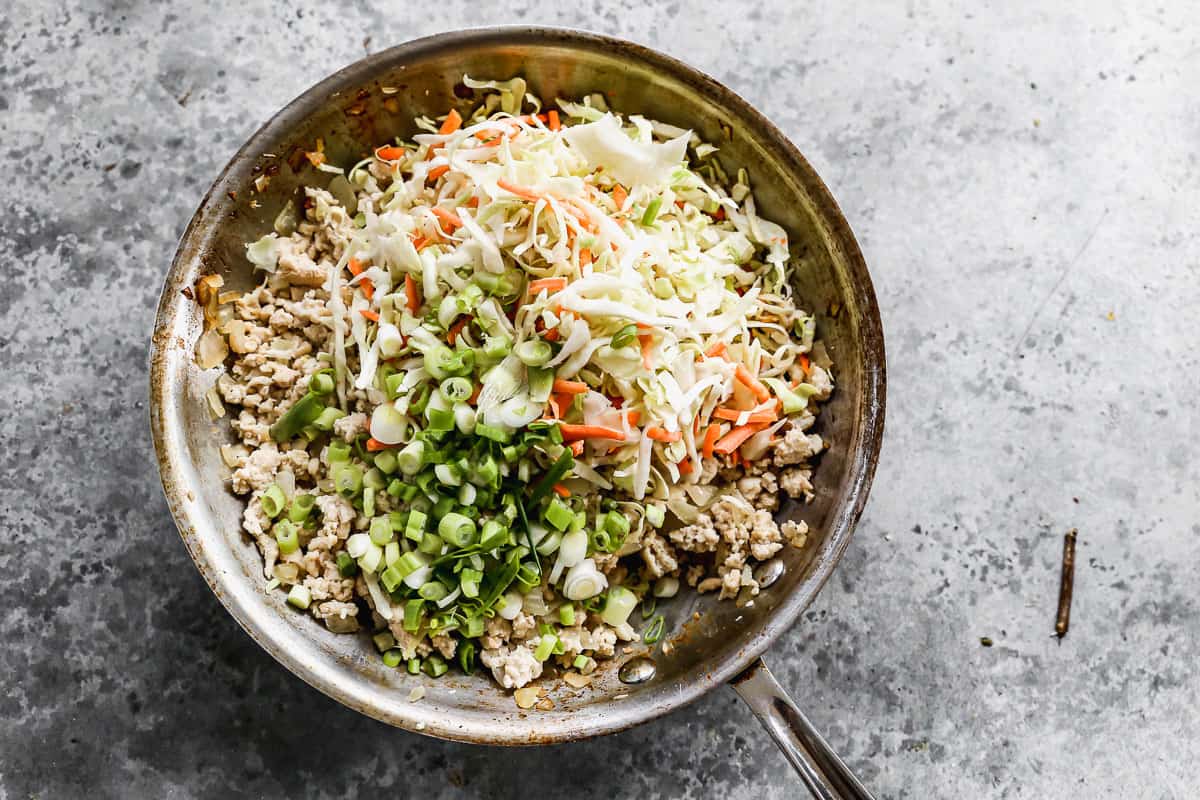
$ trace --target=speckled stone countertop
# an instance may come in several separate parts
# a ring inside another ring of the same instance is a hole
[[[234,796],[605,797],[784,798],[802,793],[785,762],[731,691],[717,691],[682,712],[624,734],[577,745],[506,751],[445,743],[384,727],[330,701],[272,662],[230,619],[190,564],[161,497],[147,424],[147,346],[158,289],[180,233],[213,176],[254,128],[309,84],[367,52],[437,30],[507,21],[587,27],[655,45],[715,75],[773,117],[811,159],[844,208],[872,267],[889,340],[888,440],[865,517],[835,580],[767,659],[784,685],[881,798],[1194,798],[1197,788],[1200,547],[1198,349],[1200,342],[1200,42],[1191,5],[1179,2],[941,4],[763,2],[578,4],[446,0],[434,8],[373,0],[339,3],[10,0],[0,18],[0,145],[7,176],[0,186],[0,367],[7,390],[0,421],[0,797],[224,798]],[[1073,629],[1061,644],[1052,638],[1062,533],[1080,529]]]

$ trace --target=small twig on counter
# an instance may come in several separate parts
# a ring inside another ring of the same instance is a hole
[[[1073,528],[1065,534],[1064,542],[1059,599],[1057,617],[1055,627],[1055,635],[1061,640],[1068,632],[1070,621],[1070,610],[1072,599],[1073,589],[1075,554],[1075,548],[1078,530]]]

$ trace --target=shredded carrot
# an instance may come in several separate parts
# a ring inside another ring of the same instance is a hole
[[[528,289],[530,295],[536,295],[544,289],[551,293],[560,291],[566,287],[568,280],[564,277],[551,277],[534,280],[530,282]]]
[[[690,474],[695,470],[689,458],[686,457],[676,464],[680,475],[686,475]]]
[[[461,127],[462,121],[462,117],[456,109],[451,109],[439,130],[439,135],[447,135],[455,132]]]
[[[472,318],[470,315],[464,315],[457,321],[451,325],[447,332],[447,343],[452,346],[455,344],[457,338],[461,332],[470,322]]]
[[[720,431],[720,426],[714,423],[709,425],[705,432],[702,447],[702,453],[704,458],[711,458],[713,455],[713,448],[718,438]]]
[[[552,342],[556,342],[560,338],[560,334],[559,329],[555,328],[545,332],[542,337],[547,341]]]
[[[620,184],[618,183],[614,185],[612,192],[612,198],[618,209],[622,209],[628,197],[627,190]]]
[[[432,243],[432,241],[425,237],[415,237],[412,241],[414,247],[418,252],[428,245]]]
[[[630,426],[637,425],[640,420],[640,411],[635,410],[631,410],[626,413],[626,417]]]
[[[560,420],[562,417],[562,413],[558,401],[558,397],[552,394],[547,401],[550,412],[549,416],[544,418],[552,420]]]
[[[385,161],[392,161],[399,160],[404,154],[403,148],[396,146],[386,146],[378,149],[375,152],[376,157]]]
[[[503,179],[497,180],[497,186],[506,191],[523,199],[534,202],[543,198],[542,194],[530,188],[517,185]]]
[[[468,399],[468,403],[471,405],[475,405],[478,399],[480,393],[482,389],[482,383],[476,383],[471,396]]]
[[[590,249],[580,249],[579,255],[580,267],[590,265],[593,261],[593,255]]]
[[[434,206],[431,210],[434,215],[443,225],[443,229],[447,232],[452,232],[463,224],[461,219],[453,212],[439,206]]]
[[[711,358],[721,357],[725,354],[727,346],[726,342],[722,341],[719,341],[711,347],[705,352],[705,356]]]
[[[479,197],[473,196],[467,200],[467,201],[464,205],[469,208],[478,208],[480,201]]]
[[[646,370],[653,370],[654,366],[653,355],[653,337],[649,334],[640,334],[638,338],[641,345],[641,351],[643,364]]]
[[[571,496],[570,490],[561,483],[556,483],[552,488],[555,493],[562,498],[566,498]]]
[[[589,387],[583,382],[556,378],[553,382],[553,391],[556,393],[564,393],[573,395],[578,394],[584,394],[589,391]]]
[[[777,414],[770,411],[762,411],[749,414],[746,424],[768,424],[777,420]],[[712,414],[716,418],[736,422],[741,419],[742,414],[747,412],[738,409],[726,408],[716,408]]]
[[[561,124],[557,110],[549,110],[547,114],[548,120],[548,125],[551,131],[556,131],[560,130]]]
[[[367,439],[366,448],[369,452],[376,452],[387,449],[395,445],[389,445],[381,442],[372,437]]]
[[[726,216],[724,206],[719,206],[716,212],[711,215],[714,220],[719,221],[724,220]]]
[[[669,431],[660,427],[649,427],[645,429],[645,435],[649,438],[656,441],[667,443],[678,442],[681,438],[681,433],[677,431]]]
[[[570,448],[574,456],[578,457],[582,455],[584,450],[584,444],[582,440],[578,440],[571,443]]]
[[[427,180],[435,181],[447,173],[450,169],[449,165],[441,165],[429,170],[427,176]]]
[[[584,439],[609,439],[617,441],[624,441],[626,437],[622,430],[596,425],[560,423],[559,427],[565,442],[572,442]]]
[[[352,258],[348,261],[347,267],[353,276],[357,276],[363,271],[364,267],[362,263],[356,259]]]
[[[811,368],[811,362],[809,357],[806,353],[799,356],[799,363],[803,372],[806,377],[810,374]]]
[[[735,370],[735,378],[752,391],[755,396],[760,402],[764,402],[770,399],[770,393],[769,389],[750,373],[746,367],[741,364],[737,364]]]
[[[564,418],[570,409],[573,403],[574,395],[560,393],[552,394],[551,400],[556,406],[558,410],[558,418]]]
[[[747,440],[753,435],[766,427],[765,425],[747,424],[747,425],[735,427],[715,444],[713,449],[716,453],[727,454],[733,453]]]
[[[699,435],[699,428],[700,420],[697,415],[693,420],[693,433],[694,437]]]
[[[371,321],[375,322],[379,322],[380,318],[378,313],[374,311],[367,309],[359,309],[359,313],[365,318]]]
[[[362,290],[365,297],[368,301],[373,300],[374,292],[374,287],[372,283],[369,279],[361,280],[358,285]]]
[[[411,274],[405,274],[405,285],[406,305],[410,313],[414,316],[418,314],[420,306],[420,301],[415,280]]]

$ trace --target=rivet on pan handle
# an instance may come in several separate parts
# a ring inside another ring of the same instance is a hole
[[[873,800],[872,796],[829,746],[779,684],[761,659],[757,659],[729,683],[747,704],[783,752],[813,796],[822,800]]]

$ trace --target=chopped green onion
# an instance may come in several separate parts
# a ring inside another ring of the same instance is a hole
[[[487,551],[503,545],[509,541],[509,533],[507,528],[497,520],[493,519],[489,519],[483,523],[480,542],[480,547]]]
[[[394,568],[400,572],[402,577],[406,577],[414,572],[427,566],[427,562],[420,553],[411,551],[403,554]]]
[[[630,529],[630,523],[627,517],[615,511],[609,511],[606,515],[604,523],[604,527],[614,539],[623,539],[628,533]]]
[[[443,408],[436,408],[430,406],[426,408],[426,416],[428,420],[428,430],[433,431],[450,431],[454,429],[455,425],[455,418],[452,410]]]
[[[472,543],[476,534],[476,523],[468,517],[458,513],[450,513],[439,519],[438,532],[442,539],[458,547],[464,547]]]
[[[506,443],[510,440],[511,436],[508,432],[496,427],[485,424],[481,422],[477,422],[474,429],[475,434],[481,437],[502,443]]]
[[[407,376],[403,373],[396,373],[386,377],[384,381],[385,390],[388,400],[394,400],[398,397],[400,389],[404,382]]]
[[[603,621],[610,626],[617,627],[625,623],[638,601],[636,595],[624,586],[614,586],[609,589],[604,609],[601,615]]]
[[[575,657],[573,664],[573,668],[583,671],[591,660],[587,655],[580,654]]]
[[[663,614],[658,614],[651,622],[643,635],[643,641],[647,644],[655,644],[662,638],[665,621]]]
[[[442,395],[447,401],[453,404],[458,404],[464,402],[469,399],[474,390],[474,386],[469,379],[462,377],[450,377],[441,382],[439,389]]]
[[[555,373],[553,368],[543,367],[531,367],[527,369],[530,398],[534,403],[544,403],[549,400],[552,390]]]
[[[332,430],[335,422],[340,419],[345,417],[346,413],[337,408],[329,407],[324,409],[316,419],[311,424],[313,428],[323,432],[328,432]]]
[[[463,596],[473,599],[479,596],[479,584],[483,577],[483,573],[478,570],[468,568],[464,568],[459,575],[460,585]]]
[[[652,526],[657,528],[662,526],[665,520],[665,512],[662,505],[654,504],[645,506],[645,517],[647,522]]]
[[[424,362],[425,368],[434,379],[439,381],[462,369],[462,362],[458,354],[446,346],[442,345],[434,348],[425,355]]]
[[[260,498],[260,504],[263,511],[271,520],[277,517],[283,510],[286,504],[286,496],[281,487],[274,483],[264,491]]]
[[[372,639],[378,651],[382,653],[394,647],[396,643],[394,635],[389,631],[381,631],[373,636]]]
[[[426,658],[422,668],[425,673],[433,678],[437,678],[444,674],[449,668],[442,657],[436,654],[432,654]]]
[[[532,339],[521,342],[517,345],[514,352],[518,359],[528,366],[542,366],[553,358],[553,351],[549,343],[541,339]]]
[[[398,649],[390,649],[383,653],[382,657],[382,661],[385,666],[391,668],[397,668],[403,659],[402,652]]]
[[[425,460],[425,443],[418,440],[409,443],[399,453],[397,457],[397,464],[401,472],[408,476],[416,475],[423,467]]]
[[[403,629],[408,632],[414,632],[419,631],[423,615],[422,612],[424,600],[414,598],[407,601],[404,610]]]
[[[485,357],[495,360],[502,359],[507,355],[511,348],[513,342],[506,336],[488,336],[485,341],[482,350]]]
[[[421,671],[421,659],[415,657],[408,659],[406,666],[407,671],[409,674],[416,675]]]
[[[376,545],[383,546],[393,541],[394,535],[390,519],[386,515],[372,518],[369,527],[369,535],[371,539]]]
[[[553,497],[543,514],[543,519],[549,524],[559,531],[565,531],[573,521],[574,515],[570,508],[563,503],[559,497]]]
[[[465,628],[463,634],[470,638],[481,636],[484,632],[485,626],[485,619],[481,616],[472,616],[467,619]],[[471,644],[468,642],[465,644]]]
[[[455,487],[462,486],[463,478],[456,465],[446,464],[437,464],[434,469],[437,480],[445,486]]]
[[[662,202],[661,196],[657,196],[649,203],[641,220],[642,226],[649,226],[653,225],[658,215]]]
[[[364,472],[361,466],[350,463],[346,463],[339,466],[333,474],[334,485],[337,492],[344,497],[348,499],[352,498],[362,490]]]
[[[636,324],[630,324],[623,327],[612,337],[610,345],[613,349],[619,349],[631,345],[637,338],[638,330]]]
[[[535,548],[536,552],[542,555],[551,555],[560,547],[562,540],[562,534],[556,531],[552,531],[538,542]]]
[[[349,461],[351,450],[349,443],[341,441],[334,441],[329,444],[327,452],[328,461],[332,464]]]
[[[309,425],[317,419],[325,407],[320,396],[314,392],[310,392],[299,400],[275,423],[270,428],[270,435],[275,441],[280,442],[290,440],[299,434],[303,428]]]
[[[332,393],[335,387],[335,383],[332,369],[323,369],[313,374],[309,383],[309,391],[313,392],[319,395],[326,395]]]
[[[397,565],[386,568],[380,575],[380,580],[388,592],[394,592],[400,586],[404,579],[404,575]]]
[[[383,473],[389,475],[395,472],[397,468],[397,458],[396,453],[392,450],[385,450],[376,454],[374,461],[375,467]]]
[[[410,511],[405,527],[405,538],[418,542],[423,538],[428,518],[427,514],[415,508]]]
[[[440,537],[433,533],[424,533],[418,545],[419,551],[428,555],[440,555],[444,546],[444,542]]]
[[[352,577],[358,574],[359,570],[358,565],[350,555],[344,551],[340,551],[337,555],[336,563],[339,575],[343,577]]]
[[[297,524],[302,523],[309,517],[316,501],[316,495],[304,493],[295,495],[288,509],[288,519]]]
[[[383,560],[383,549],[372,542],[368,538],[366,542],[367,548],[365,552],[358,560],[358,565],[364,572],[371,573],[377,572]]]
[[[365,472],[363,479],[363,487],[370,488],[379,491],[383,490],[386,485],[386,480],[381,470],[375,467],[373,467]]]
[[[535,659],[540,662],[545,662],[551,655],[555,647],[558,643],[558,638],[552,633],[542,634],[534,653]]]
[[[278,544],[280,554],[287,555],[298,550],[299,546],[298,535],[298,527],[286,519],[275,523],[272,530],[275,538]]]
[[[441,600],[449,594],[449,590],[441,583],[437,581],[429,581],[421,586],[417,594],[422,598],[431,602],[436,602]]]
[[[460,645],[458,650],[459,664],[464,673],[470,674],[475,668],[476,649],[474,643],[470,641],[465,641]]]
[[[575,610],[573,605],[569,604],[565,604],[559,607],[559,618],[562,625],[566,627],[571,627],[575,625]]]
[[[297,608],[302,609],[307,609],[311,603],[311,594],[308,588],[301,584],[297,584],[292,587],[287,596],[287,602]]]
[[[651,596],[643,601],[641,605],[641,615],[643,619],[648,619],[653,615],[656,608],[657,600],[655,596]]]

